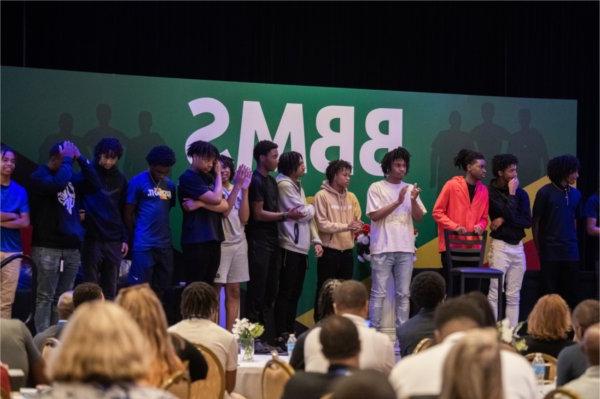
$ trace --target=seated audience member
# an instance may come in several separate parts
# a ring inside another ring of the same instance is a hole
[[[73,291],[65,291],[59,298],[57,306],[58,318],[57,324],[50,326],[45,330],[35,335],[33,339],[34,344],[39,351],[41,352],[47,339],[50,338],[58,338],[66,324],[68,319],[74,311],[73,298]]]
[[[185,368],[183,364],[176,354],[171,340],[167,332],[167,323],[164,310],[157,296],[147,283],[133,286],[121,290],[116,297],[116,303],[123,307],[137,323],[149,344],[148,351],[151,355],[152,362],[145,382],[154,387],[159,387],[172,375]]]
[[[434,335],[438,344],[420,353],[406,357],[395,366],[390,375],[389,379],[396,392],[397,398],[405,398],[415,395],[439,395],[442,390],[442,375],[444,367],[444,362],[449,352],[465,335],[467,331],[481,327],[484,322],[484,316],[480,309],[475,306],[472,301],[462,296],[450,299],[438,306],[434,318],[435,330]],[[515,399],[532,399],[537,398],[536,383],[530,364],[521,356],[509,351],[501,351],[502,375],[502,388],[506,398]]]
[[[318,399],[332,391],[332,382],[338,378],[352,375],[359,365],[359,355],[361,347],[358,330],[354,323],[346,317],[333,315],[325,319],[320,327],[319,337],[323,354],[330,364],[327,373],[313,372],[298,372],[287,382],[282,399]]]
[[[152,369],[153,355],[148,349],[150,345],[137,324],[126,311],[113,303],[96,301],[84,304],[75,311],[64,331],[62,344],[57,351],[50,359],[48,367],[48,375],[53,382],[52,389],[39,394],[41,399],[81,398],[95,399],[175,399],[171,394],[146,386],[138,385],[137,382],[148,379],[148,372]]]
[[[104,300],[104,297],[102,289],[99,285],[95,283],[90,283],[88,282],[77,285],[73,291],[72,297],[73,305],[74,309],[75,309],[85,302],[89,302],[97,300]]]
[[[341,379],[335,382],[333,386],[333,393],[331,399],[362,399],[366,398],[373,399],[396,399],[395,392],[384,374],[375,370],[359,370],[352,374],[352,378]]]
[[[438,273],[433,271],[428,271],[417,274],[412,281],[410,287],[410,297],[414,305],[420,310],[400,327],[396,331],[400,349],[400,353],[402,357],[411,354],[417,345],[422,339],[433,337],[434,327],[433,317],[436,307],[444,300],[446,293],[446,287],[444,278]]]
[[[483,398],[488,399],[503,399],[501,356],[501,350],[496,329],[489,328],[485,329],[475,329],[467,332],[461,340],[455,344],[448,354],[443,366],[442,391],[439,399],[454,399],[458,398],[471,399]]]
[[[321,321],[327,317],[334,314],[333,303],[333,293],[335,289],[342,282],[337,279],[329,279],[324,283],[318,298],[318,303],[319,315],[317,315],[315,327],[320,326]],[[298,338],[293,351],[290,355],[290,359],[289,364],[296,370],[304,370],[305,366],[304,357],[304,349],[306,337],[312,330],[312,328],[301,334]]]
[[[372,368],[388,374],[394,365],[395,361],[393,345],[388,336],[366,326],[366,319],[368,312],[368,292],[362,283],[352,280],[345,280],[334,290],[334,305],[335,313],[348,318],[357,326],[361,343],[361,352],[359,358],[360,369]],[[328,370],[329,363],[322,352],[319,340],[320,328],[316,327],[307,336],[304,349],[305,370],[324,373]]]
[[[203,345],[213,351],[221,363],[225,371],[226,391],[231,393],[235,387],[236,379],[238,347],[235,336],[215,323],[219,306],[216,291],[212,286],[204,282],[195,282],[190,284],[183,290],[180,307],[183,320],[169,328],[168,332],[177,334],[195,345]]]
[[[580,399],[596,399],[600,397],[600,361],[599,357],[600,345],[600,324],[594,324],[587,329],[583,337],[583,347],[590,366],[586,370],[584,374],[578,378],[565,385],[564,388],[578,395]]]
[[[496,328],[496,319],[493,308],[490,305],[486,295],[479,291],[471,291],[465,295],[465,298],[473,303],[477,307],[481,310],[484,317],[484,321],[482,327],[487,327]]]
[[[523,353],[524,354],[539,352],[547,354],[556,358],[562,349],[574,343],[568,337],[571,327],[571,322],[569,308],[566,302],[558,294],[550,294],[542,297],[538,300],[530,314],[527,321],[527,334],[525,337],[527,348]]]
[[[35,386],[38,384],[43,384],[47,382],[44,372],[45,365],[40,352],[33,344],[33,339],[29,330],[25,324],[17,319],[2,319],[0,322],[0,361],[5,364],[11,369],[19,369],[23,371],[25,380],[28,386]]]
[[[192,382],[205,379],[208,372],[208,365],[202,353],[191,343],[175,333],[169,333],[172,342],[177,355],[181,361],[188,363],[189,374],[191,383]]]
[[[557,362],[557,386],[561,386],[576,378],[581,376],[589,366],[587,359],[580,345],[571,345],[564,348],[559,354]],[[600,322],[600,301],[589,299],[583,301],[576,306],[572,314],[572,323],[575,334],[575,342],[581,342],[584,334],[588,327],[599,322]]]

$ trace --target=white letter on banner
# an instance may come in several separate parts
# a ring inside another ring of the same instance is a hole
[[[371,139],[364,143],[360,151],[360,163],[364,171],[375,176],[383,176],[380,164],[375,158],[375,152],[381,148],[385,148],[389,151],[399,146],[402,146],[403,134],[403,109],[379,108],[371,111],[367,114],[365,122],[366,132]],[[387,134],[382,133],[379,128],[382,121],[388,121],[389,130]]]
[[[214,116],[214,120],[212,123],[197,130],[190,135],[186,141],[184,150],[187,155],[187,150],[190,144],[196,141],[201,140],[209,142],[210,141],[221,136],[227,129],[229,125],[229,115],[225,106],[219,101],[213,98],[206,97],[196,99],[189,102],[188,105],[194,117],[204,113],[210,113]],[[188,157],[188,163],[192,161],[190,157]]]
[[[316,170],[322,173],[325,171],[329,161],[326,157],[326,152],[327,148],[335,146],[340,148],[339,154],[340,158],[353,164],[354,136],[354,107],[346,106],[326,106],[317,113],[316,120],[316,127],[318,132],[322,137],[318,138],[311,146],[310,155],[311,161]],[[339,132],[331,130],[331,121],[335,119],[339,119]]]
[[[243,104],[238,155],[238,164],[242,164],[252,166],[254,142],[255,134],[259,141],[264,140],[271,140],[277,144],[279,148],[279,153],[283,152],[289,138],[291,142],[291,150],[299,152],[305,160],[305,142],[303,116],[303,108],[302,104],[287,103],[282,115],[274,139],[270,134],[260,102],[256,101],[244,101]]]

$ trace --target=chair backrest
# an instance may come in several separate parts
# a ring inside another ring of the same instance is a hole
[[[413,351],[412,353],[415,354],[420,352],[434,345],[435,343],[433,339],[431,338],[423,338],[416,346]]]
[[[46,339],[43,346],[41,355],[44,360],[45,363],[47,364],[49,360],[52,353],[58,349],[60,345],[60,341],[56,338],[51,337]]]
[[[188,368],[186,363],[186,368],[182,370],[177,371],[167,378],[163,383],[160,388],[170,393],[179,399],[189,399],[191,392],[191,383]]]
[[[546,376],[546,380],[553,381],[556,379],[557,363],[557,359],[550,355],[544,353],[540,353],[544,361],[548,366]],[[533,352],[535,353],[530,353],[525,356],[528,361],[532,363],[537,353]]]
[[[294,369],[288,364],[280,360],[276,354],[274,354],[271,360],[268,361],[263,370],[261,383],[262,387],[262,399],[279,399],[282,397],[285,386],[287,382],[294,374]]]
[[[543,399],[580,399],[580,396],[579,396],[575,393],[568,390],[564,388],[557,388],[552,390],[545,395]]]
[[[225,372],[223,366],[214,352],[206,346],[199,344],[195,345],[205,358],[208,366],[208,371],[206,379],[196,381],[191,384],[191,393],[190,398],[195,399],[223,399],[225,392]]]
[[[487,231],[485,231],[480,235],[473,232],[467,233],[460,233],[450,230],[444,230],[444,236],[446,247],[445,257],[448,265],[452,268],[453,262],[470,262],[477,263],[477,267],[483,265],[484,260],[487,236]]]

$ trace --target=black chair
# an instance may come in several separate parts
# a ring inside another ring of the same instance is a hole
[[[498,279],[498,318],[500,321],[503,317],[503,300],[502,296],[503,290],[503,272],[500,270],[483,266],[486,244],[487,234],[486,230],[480,235],[473,232],[469,233],[461,233],[450,230],[444,230],[444,235],[446,246],[445,257],[447,268],[449,295],[454,295],[453,282],[455,276],[460,278],[460,295],[465,294],[465,279],[479,279],[479,285],[481,290],[481,279]],[[464,263],[466,262],[477,266],[470,267],[452,267],[456,263]]]
[[[36,297],[37,279],[37,266],[34,261],[30,256],[22,254],[15,254],[6,258],[0,262],[0,268],[2,268],[14,260],[19,258],[23,260],[21,265],[30,265],[32,272],[31,289],[31,293],[29,305],[29,313],[25,320],[22,320],[29,328],[33,333],[35,330],[34,324],[35,304]]]

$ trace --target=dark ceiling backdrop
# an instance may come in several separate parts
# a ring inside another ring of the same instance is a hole
[[[598,187],[598,127],[599,51],[598,2],[439,3],[231,3],[163,3],[159,2],[61,3],[1,2],[1,65],[143,75],[293,84],[527,97],[570,98],[578,100],[578,155],[583,164],[580,185],[586,195]]]

